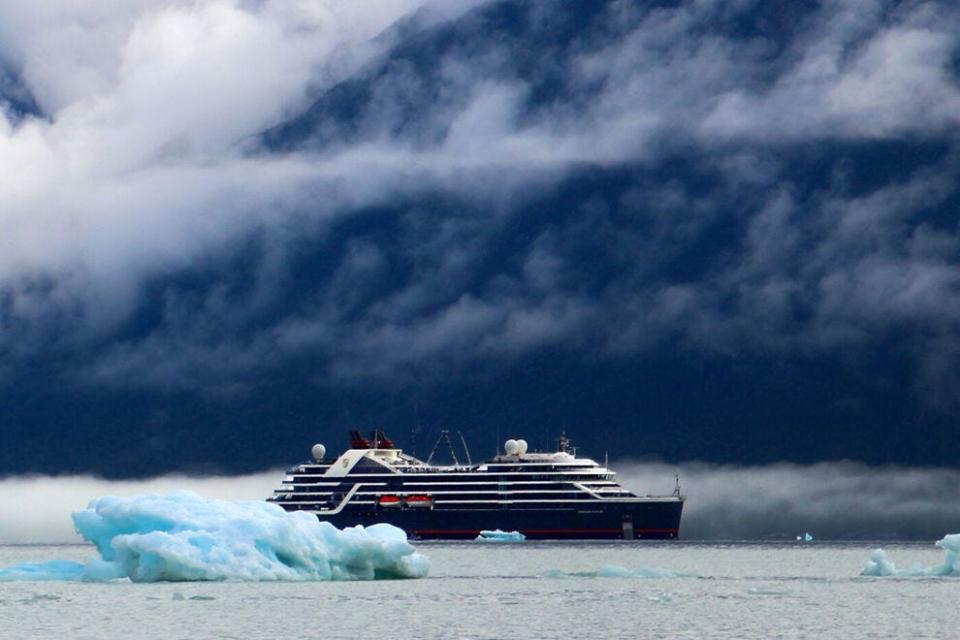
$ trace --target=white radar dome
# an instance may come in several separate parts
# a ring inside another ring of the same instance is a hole
[[[522,439],[517,440],[518,450],[518,455],[524,455],[527,451],[528,447],[528,443]]]
[[[326,449],[324,445],[320,444],[316,444],[312,447],[311,451],[313,458],[318,462],[322,461],[326,453]]]
[[[516,440],[512,439],[508,439],[504,445],[505,452],[509,455],[517,455],[519,450],[519,444]]]

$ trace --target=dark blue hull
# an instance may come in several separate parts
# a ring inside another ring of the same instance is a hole
[[[663,501],[642,501],[564,508],[528,508],[458,509],[439,506],[432,509],[422,508],[378,508],[366,510],[347,510],[333,515],[318,514],[321,520],[329,521],[339,528],[385,522],[403,529],[411,539],[473,539],[483,530],[519,531],[529,539],[607,540],[614,539],[674,539],[678,537],[683,502],[679,500]],[[282,505],[290,509],[294,505]]]

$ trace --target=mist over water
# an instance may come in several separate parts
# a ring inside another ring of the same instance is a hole
[[[267,498],[285,475],[281,469],[243,476],[199,477],[172,475],[146,480],[113,481],[86,476],[68,476],[50,477],[42,476],[14,477],[0,480],[0,544],[38,544],[79,543],[83,540],[74,530],[71,514],[86,508],[90,501],[100,496],[131,496],[169,493],[188,489],[210,499],[236,500],[258,500]]]
[[[655,462],[612,461],[611,466],[624,486],[639,493],[661,494],[673,492],[675,473],[679,474],[683,494],[687,497],[681,527],[682,540],[758,539],[790,539],[809,531],[818,540],[845,539],[881,540],[886,539],[933,541],[960,530],[960,471],[940,468],[874,467],[852,462],[834,462],[805,465],[784,463],[746,467],[691,463],[674,465]],[[267,498],[285,475],[282,469],[242,476],[196,477],[178,475],[138,481],[109,481],[86,476],[42,477],[17,477],[0,480],[0,544],[82,542],[73,529],[70,513],[84,509],[93,498],[106,495],[129,496],[191,490],[207,498],[234,500],[258,500]]]
[[[762,466],[740,467],[693,463],[674,465],[658,463],[626,463],[612,464],[622,485],[641,493],[668,493],[673,489],[674,473],[679,474],[683,494],[687,496],[681,527],[681,539],[792,539],[809,531],[816,539],[869,539],[936,540],[951,532],[960,531],[960,470],[938,468],[876,467],[850,462],[827,462],[810,465],[783,463]]]

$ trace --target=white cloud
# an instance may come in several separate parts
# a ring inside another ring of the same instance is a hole
[[[928,138],[956,128],[960,93],[952,69],[959,13],[947,2],[889,8],[882,2],[827,2],[782,43],[734,37],[710,27],[753,5],[693,1],[673,8],[612,7],[599,30],[584,29],[569,46],[569,60],[552,59],[575,96],[531,108],[536,79],[522,79],[507,48],[484,39],[430,63],[441,79],[432,85],[407,61],[390,61],[368,78],[371,105],[357,105],[358,130],[297,152],[270,154],[256,148],[257,134],[288,117],[340,79],[355,78],[390,45],[389,27],[422,9],[419,30],[462,14],[480,3],[401,0],[383,3],[290,0],[120,3],[98,0],[50,4],[8,3],[0,8],[0,56],[17,69],[47,115],[13,124],[0,117],[0,287],[6,304],[0,319],[0,349],[15,356],[103,340],[105,346],[79,375],[121,384],[184,384],[272,365],[288,354],[311,348],[331,359],[329,371],[346,378],[391,374],[419,362],[503,355],[555,344],[586,344],[615,353],[641,350],[677,334],[693,346],[731,355],[745,350],[813,350],[868,342],[900,322],[935,330],[939,340],[952,331],[941,319],[957,308],[958,271],[949,258],[955,234],[932,228],[913,242],[918,210],[945,201],[955,180],[951,161],[864,195],[850,196],[838,182],[815,194],[797,193],[779,158],[787,144]],[[349,255],[316,295],[285,316],[240,337],[229,330],[273,303],[271,283],[284,279],[286,243],[356,209],[427,191],[463,199],[467,211],[452,210],[440,221],[414,209],[400,223],[409,234],[401,248],[418,267],[407,283],[383,290],[392,262],[376,245]],[[718,176],[719,186],[708,189],[678,181],[632,189],[636,229],[584,211],[580,225],[549,221],[515,257],[520,271],[474,281],[492,240],[504,232],[512,215],[570,171],[583,165],[656,167],[677,158],[693,158]],[[150,336],[117,343],[108,339],[137,310],[145,281],[210,262],[256,229],[268,236],[270,273],[237,303],[217,289],[198,300],[166,299],[162,322]],[[698,282],[666,282],[657,272],[719,224],[744,230],[742,247]],[[565,245],[590,239],[619,260],[615,280],[590,290],[574,276],[588,270]],[[551,16],[538,13],[531,22],[548,24]]]
[[[908,7],[887,19],[859,3],[838,2],[822,13],[791,55],[796,62],[768,89],[737,86],[717,96],[716,105],[699,127],[704,136],[720,139],[754,139],[770,142],[792,142],[830,137],[858,139],[882,139],[905,135],[935,136],[958,124],[960,89],[951,71],[951,61],[957,50],[956,28],[960,21],[957,11],[940,4]]]
[[[291,210],[302,210],[309,191],[322,197],[310,205],[320,216],[333,211],[338,203],[366,192],[364,169],[349,156],[338,162],[296,157],[249,157],[243,153],[249,139],[301,106],[307,94],[350,74],[388,44],[372,40],[399,19],[434,3],[411,0],[378,3],[374,12],[367,3],[311,2],[264,2],[251,5],[233,1],[157,2],[121,6],[105,1],[28,8],[6,4],[0,11],[0,24],[16,36],[5,40],[0,51],[22,67],[22,76],[49,117],[28,118],[16,125],[0,118],[0,224],[5,232],[0,250],[0,286],[12,296],[14,315],[25,320],[70,306],[84,321],[81,326],[107,332],[130,313],[144,278],[186,267],[258,225],[286,225]],[[347,186],[331,185],[347,177]],[[444,15],[456,13],[445,5]]]

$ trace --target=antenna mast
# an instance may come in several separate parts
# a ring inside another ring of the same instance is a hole
[[[467,459],[468,466],[472,466],[472,461],[468,446],[463,435],[462,431],[458,431],[459,436]]]
[[[440,434],[429,455],[426,462],[429,465],[439,446],[442,441],[446,441],[454,464],[459,466],[459,462],[455,452],[454,448],[450,439],[448,430],[441,430]]]

